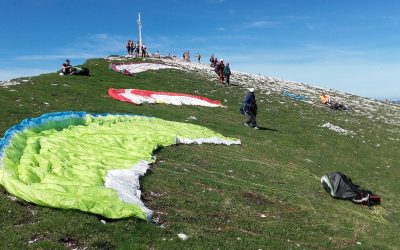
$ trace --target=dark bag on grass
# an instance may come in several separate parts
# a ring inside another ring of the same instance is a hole
[[[333,198],[350,200],[355,203],[370,206],[376,205],[380,204],[381,200],[379,196],[374,194],[370,191],[366,190],[355,184],[353,184],[350,178],[344,174],[340,172],[335,172],[328,174],[321,177],[321,182],[325,190],[330,193]]]
[[[74,72],[74,75],[83,75],[88,76],[89,74],[89,70],[88,68],[80,67],[75,67],[73,68]]]
[[[80,75],[84,75],[88,76],[89,74],[89,69],[87,68],[82,67],[81,69],[82,69],[80,73]]]

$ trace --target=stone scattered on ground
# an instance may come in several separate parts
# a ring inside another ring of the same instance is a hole
[[[188,239],[189,237],[187,235],[183,233],[179,233],[178,236],[180,239],[184,241]]]
[[[348,135],[349,134],[354,134],[354,132],[350,131],[347,130],[339,127],[340,126],[336,126],[332,124],[331,125],[328,121],[328,123],[326,123],[322,125],[321,126],[321,127],[326,128],[327,128],[340,134]]]

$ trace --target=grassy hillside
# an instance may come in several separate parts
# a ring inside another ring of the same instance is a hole
[[[198,119],[186,121],[204,126],[230,137],[241,138],[241,146],[203,145],[181,145],[164,148],[155,152],[157,160],[150,172],[141,180],[144,203],[155,212],[153,224],[133,218],[117,220],[108,220],[95,215],[78,211],[55,209],[37,206],[12,197],[0,186],[0,249],[42,249],[268,249],[399,249],[400,206],[398,201],[400,170],[399,161],[400,127],[349,112],[335,112],[325,107],[292,100],[275,92],[268,94],[256,93],[259,108],[258,123],[264,130],[255,130],[245,127],[239,109],[245,90],[239,86],[223,86],[203,75],[191,71],[171,70],[149,71],[129,77],[109,70],[107,62],[103,58],[86,61],[85,67],[90,68],[92,76],[60,76],[55,73],[30,78],[26,83],[5,88],[0,87],[0,134],[27,117],[35,117],[45,113],[59,111],[82,111],[100,113],[126,113],[147,115],[174,121],[185,122],[191,115]],[[148,105],[136,106],[114,100],[107,95],[108,87],[119,88],[135,88],[198,94],[222,101],[228,108],[213,108],[165,105]],[[324,191],[319,182],[320,176],[333,171],[342,171],[351,177],[354,182],[375,192],[383,197],[383,204],[372,209],[332,198]],[[354,134],[344,135],[320,126],[327,122],[349,130]],[[190,238],[184,242],[177,237],[181,232]]]

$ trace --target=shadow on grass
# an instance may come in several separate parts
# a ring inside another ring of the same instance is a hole
[[[260,131],[261,130],[266,130],[271,131],[278,132],[278,130],[272,128],[262,127],[258,127]]]

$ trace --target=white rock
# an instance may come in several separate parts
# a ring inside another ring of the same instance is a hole
[[[179,233],[178,236],[180,239],[184,241],[188,239],[189,237],[187,235],[183,233]]]
[[[350,131],[347,130],[334,125],[329,123],[329,122],[322,125],[321,126],[321,127],[326,128],[327,128],[340,134],[344,134],[345,135],[350,134],[354,134],[354,132]]]

